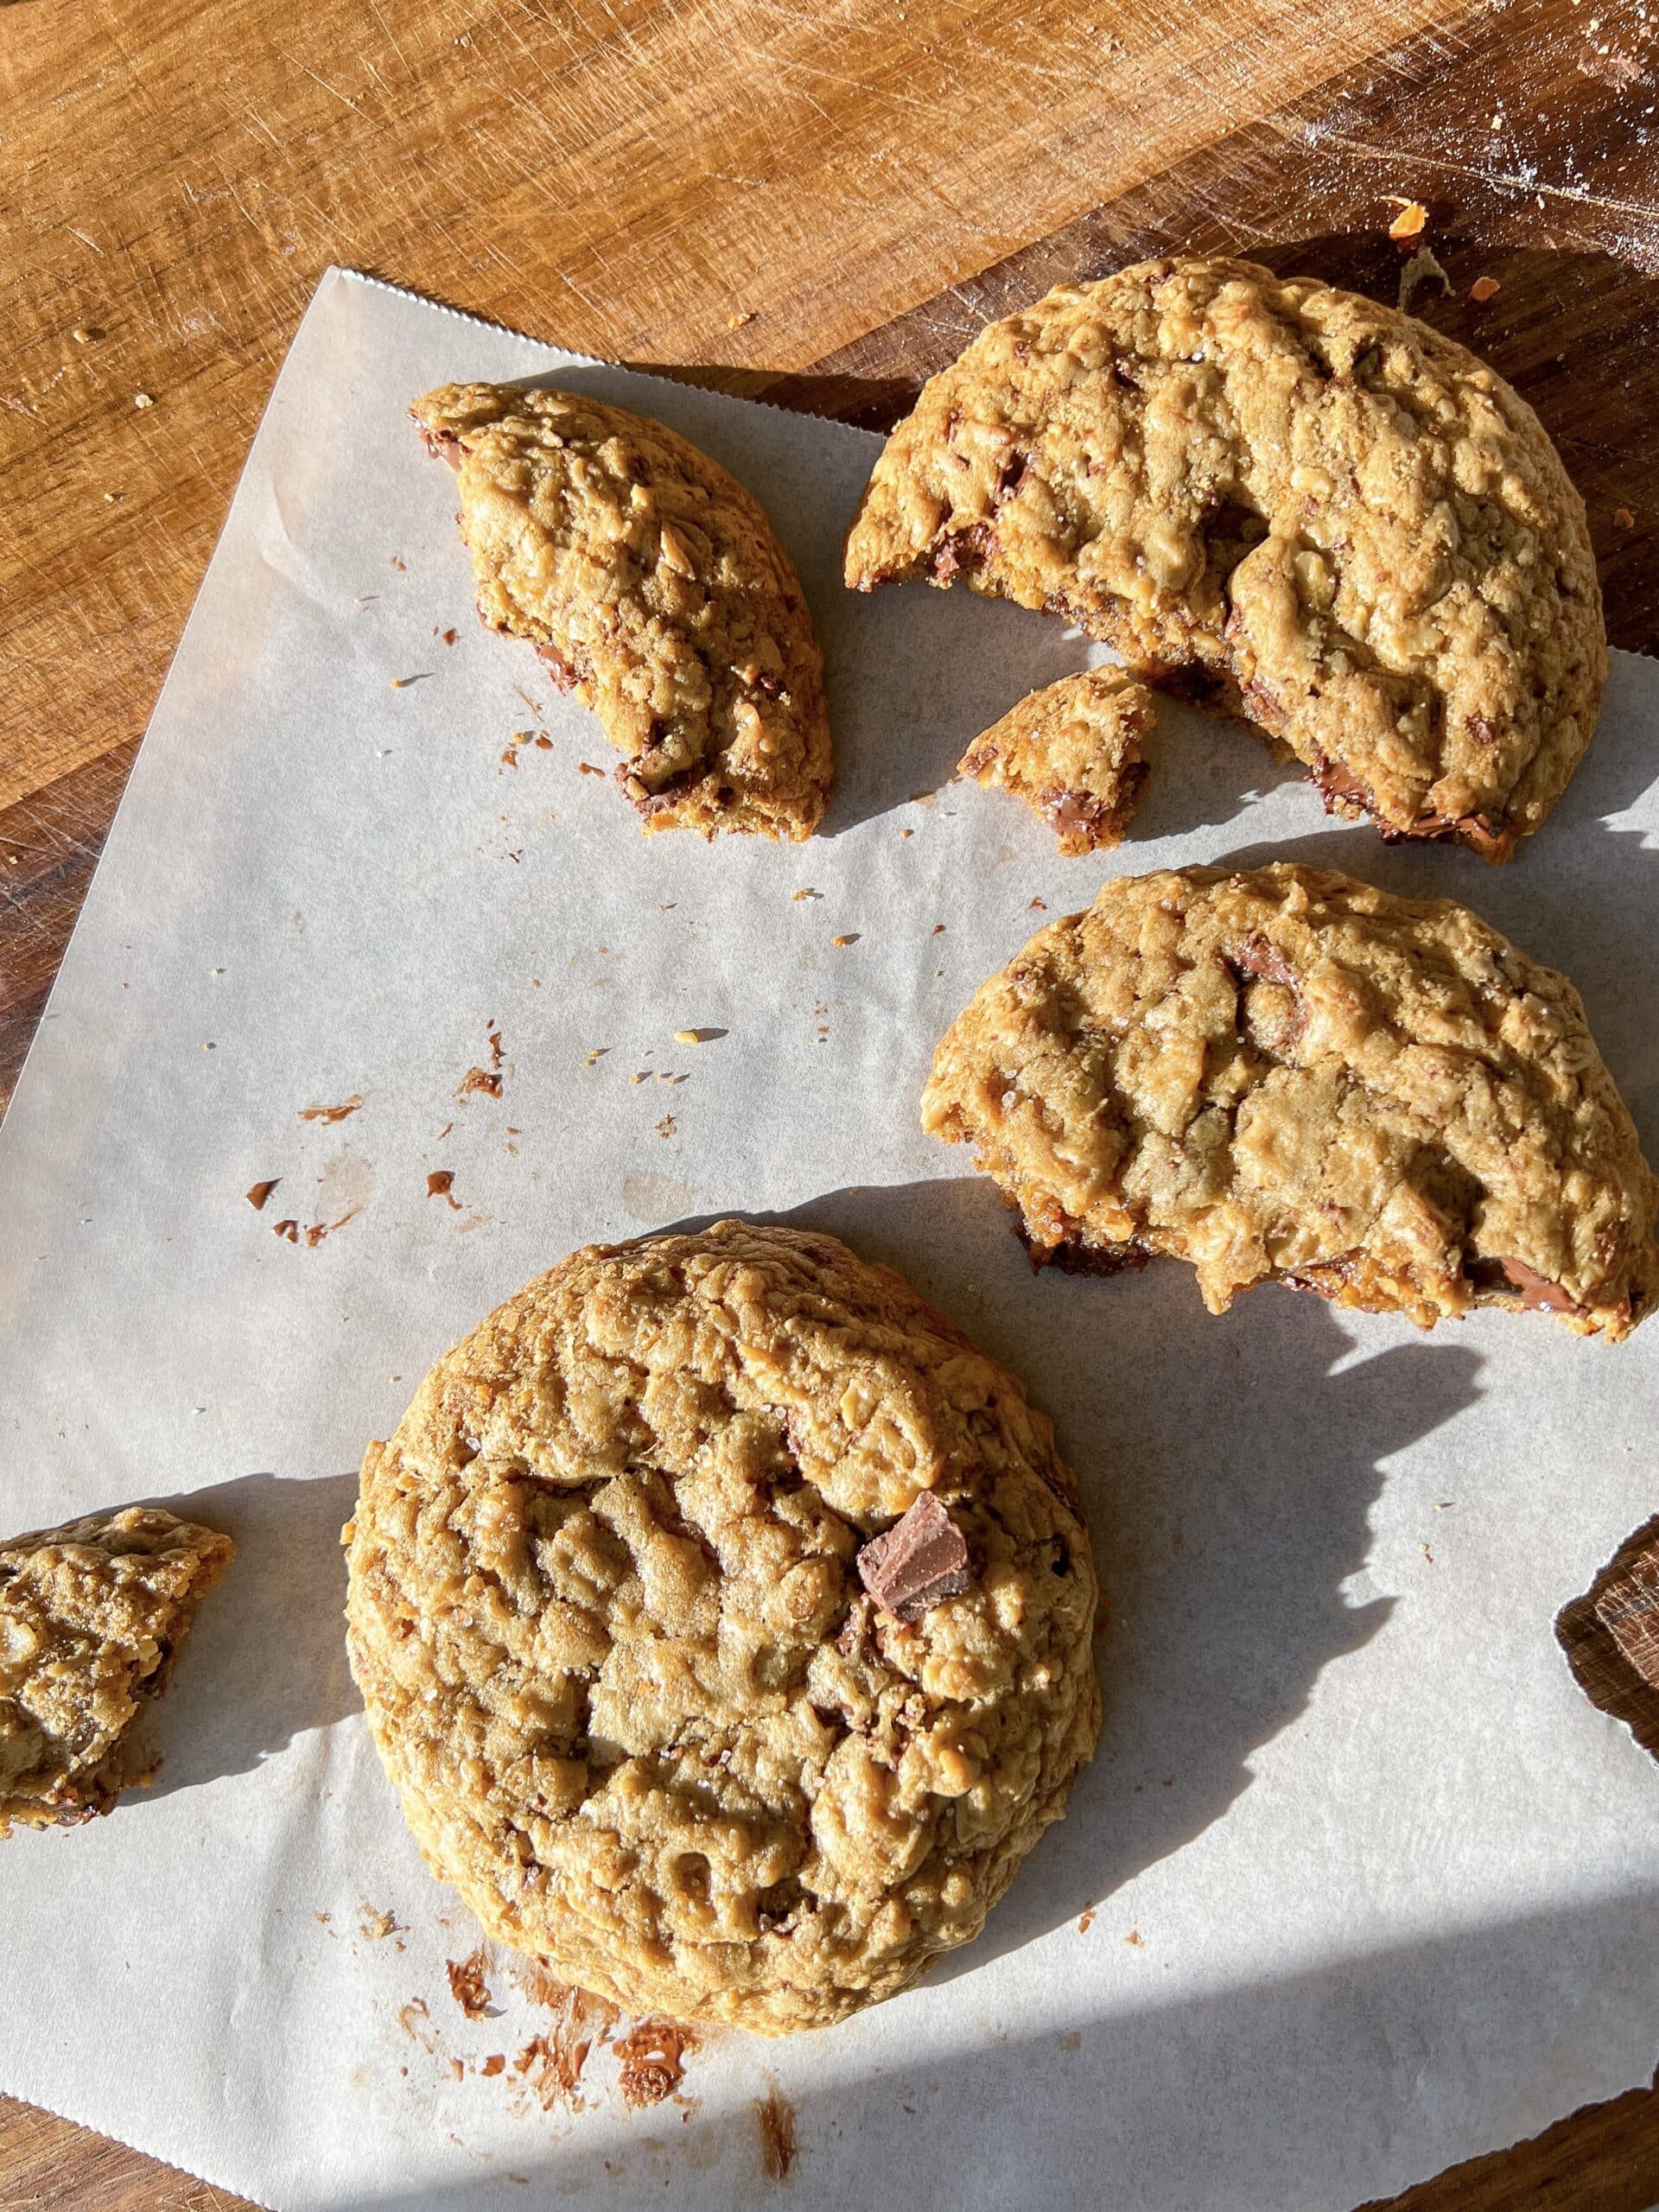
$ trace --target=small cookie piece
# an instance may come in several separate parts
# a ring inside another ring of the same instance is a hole
[[[1211,1312],[1256,1282],[1276,1279],[1365,1311],[1402,1311],[1423,1327],[1480,1306],[1548,1308],[1580,1333],[1626,1337],[1659,1294],[1658,1189],[1626,1109],[1594,1047],[1577,993],[1459,905],[1404,900],[1333,872],[1283,863],[1236,874],[1194,867],[1108,882],[1089,911],[1050,924],[979,990],[939,1046],[922,1103],[923,1127],[948,1141],[968,1141],[1020,1214],[1033,1262],[1110,1273],[1163,1253],[1192,1261]]]
[[[125,1783],[126,1735],[145,1700],[159,1697],[200,1599],[219,1580],[236,1550],[232,1540],[156,1508],[130,1508],[0,1543],[0,1836],[15,1823],[38,1827],[77,1824],[109,1810]]]
[[[433,1369],[389,1444],[369,1446],[350,1541],[349,1649],[374,1737],[421,1848],[494,1936],[619,2005],[775,2035],[830,2023],[906,1986],[932,1956],[969,1940],[1065,1798],[1099,1732],[1094,1565],[1073,1480],[1020,1383],[889,1272],[824,1235],[728,1221],[709,1230],[579,1250],[497,1310]]]
[[[1120,841],[1149,772],[1140,759],[1140,747],[1153,725],[1153,699],[1144,685],[1122,670],[1107,665],[1081,671],[1029,695],[974,742],[959,764],[958,773],[1011,791],[1051,826],[1063,853],[1075,857]]]
[[[410,408],[429,446],[458,468],[461,531],[472,555],[482,619],[493,629],[531,640],[556,682],[596,711],[610,743],[625,756],[616,779],[650,830],[753,831],[793,842],[808,837],[825,806],[832,769],[821,658],[798,577],[757,501],[717,463],[667,427],[576,393],[476,384],[439,386]]]
[[[982,333],[955,364],[931,380],[880,456],[846,545],[845,581],[855,588],[920,575],[1059,613],[1112,645],[1133,672],[1242,715],[1308,766],[1335,811],[1370,814],[1387,837],[1455,838],[1496,861],[1543,822],[1592,738],[1607,663],[1600,594],[1583,504],[1534,412],[1494,372],[1455,342],[1392,307],[1240,260],[1147,261],[1096,283],[1065,286]]]

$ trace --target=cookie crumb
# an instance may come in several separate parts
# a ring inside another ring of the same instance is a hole
[[[1082,1913],[1077,1923],[1077,1932],[1081,1935],[1086,1935],[1094,1923],[1096,1916],[1095,1908],[1090,1907]]]
[[[791,895],[791,902],[796,903],[810,899],[819,899],[823,895],[810,887],[797,890]]]
[[[676,2089],[684,2076],[683,2053],[694,2045],[692,2035],[683,2025],[664,2018],[652,2018],[636,2024],[625,2035],[606,2038],[620,2064],[619,2087],[626,2101],[638,2110],[658,2104]]]
[[[1047,912],[1046,902],[1040,898],[1033,896],[1028,903],[1028,910]]]
[[[336,1124],[358,1111],[366,1102],[367,1094],[353,1094],[339,1104],[331,1106],[315,1105],[298,1110],[298,1118],[307,1122],[319,1122],[326,1125]]]
[[[474,1065],[468,1069],[455,1093],[458,1099],[481,1093],[499,1100],[503,1095],[503,1078],[499,1073]]]
[[[756,310],[737,311],[728,315],[727,324],[728,330],[734,331],[744,327],[756,320]]]
[[[583,760],[577,763],[580,773],[604,778],[606,771],[601,767]]]
[[[460,1202],[454,1199],[452,1194],[454,1171],[441,1169],[429,1172],[426,1179],[428,1198],[442,1196],[452,1209],[460,1210]]]
[[[657,1134],[664,1140],[671,1138],[677,1133],[677,1124],[675,1117],[671,1114],[664,1116],[656,1126]]]
[[[1145,1940],[1137,1929],[1132,1929],[1125,1939],[1126,1944],[1136,1948],[1145,1948]]]
[[[487,1961],[481,1947],[461,1961],[446,1961],[446,1970],[452,1993],[466,2017],[471,2021],[491,2016],[493,1998],[484,1976]]]
[[[839,948],[849,946],[859,941],[861,933],[850,932],[835,936],[831,941],[833,945]]]
[[[152,396],[147,392],[140,391],[134,394],[132,403],[135,408],[141,410],[149,410],[156,404]]]
[[[262,1211],[271,1194],[282,1181],[280,1177],[257,1181],[245,1193],[246,1201],[257,1211]]]
[[[1384,198],[1398,211],[1388,226],[1388,236],[1397,241],[1415,238],[1422,232],[1427,222],[1427,210],[1421,202],[1388,194]]]

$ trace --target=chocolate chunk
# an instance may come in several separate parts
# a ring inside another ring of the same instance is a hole
[[[1556,1633],[1580,1687],[1599,1707],[1625,1724],[1643,1746],[1659,1758],[1659,1518],[1658,1515],[1634,1532],[1599,1573],[1590,1589],[1563,1609],[1555,1624]]]
[[[1266,981],[1296,991],[1297,977],[1284,955],[1258,931],[1246,938],[1230,956],[1231,963],[1241,974],[1255,980]]]
[[[970,1585],[967,1543],[947,1511],[931,1491],[923,1491],[896,1525],[866,1545],[857,1554],[856,1564],[862,1586],[882,1609],[901,1621],[912,1622],[944,1599],[963,1594]]]
[[[1597,1614],[1625,1658],[1649,1685],[1659,1691],[1659,1551],[1658,1548],[1643,1562],[1648,1580],[1615,1586],[1597,1603]]]

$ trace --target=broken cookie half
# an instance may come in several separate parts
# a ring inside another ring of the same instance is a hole
[[[109,1810],[131,1777],[127,1765],[129,1732],[148,1701],[160,1695],[200,1599],[219,1581],[235,1553],[232,1539],[155,1508],[130,1508],[0,1543],[0,1836],[16,1824],[39,1827],[74,1825]]]
[[[1528,958],[1477,916],[1448,900],[1408,901],[1337,873],[1284,863],[1236,874],[1193,867],[1109,881],[1089,911],[1051,923],[979,990],[939,1045],[922,1102],[923,1127],[948,1141],[967,1141],[1014,1207],[1033,1262],[1109,1274],[1166,1255],[1190,1261],[1212,1313],[1255,1283],[1277,1280],[1351,1308],[1402,1313],[1424,1327],[1482,1306],[1548,1310],[1580,1333],[1624,1338],[1659,1298],[1658,1187],[1570,982]]]
[[[1062,854],[1075,856],[1120,842],[1149,772],[1141,759],[1141,746],[1154,723],[1153,699],[1146,686],[1119,667],[1106,665],[1083,671],[1029,695],[974,742],[959,764],[958,772],[987,786],[1004,787],[1053,829]]]
[[[821,658],[797,575],[754,499],[717,463],[664,425],[570,391],[474,384],[441,385],[411,407],[429,447],[458,470],[461,531],[473,558],[480,615],[492,628],[532,642],[556,683],[597,712],[609,742],[624,756],[616,779],[649,830],[743,830],[796,842],[810,836],[825,805],[832,769]]]

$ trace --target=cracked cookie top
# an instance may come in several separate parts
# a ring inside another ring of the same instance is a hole
[[[1582,503],[1531,408],[1474,355],[1413,317],[1309,279],[1282,280],[1251,263],[1217,258],[1147,261],[1094,284],[1070,285],[984,330],[956,363],[930,381],[880,454],[847,543],[845,575],[851,587],[923,575],[1060,613],[1113,645],[1137,675],[1180,686],[1243,715],[1307,765],[1338,811],[1370,813],[1386,835],[1456,838],[1496,859],[1542,823],[1591,739],[1607,664],[1600,596]]]
[[[831,1236],[729,1221],[709,1231],[578,1251],[498,1310],[433,1369],[390,1443],[369,1447],[350,1541],[349,1648],[378,1744],[423,1850],[494,1935],[614,2002],[776,2034],[830,2022],[910,1982],[931,1956],[973,1936],[1094,1747],[1100,1704],[1090,1649],[1097,1590],[1073,1480],[1020,1385],[887,1269],[861,1262]]]
[[[14,1823],[38,1827],[75,1824],[110,1809],[126,1781],[124,1738],[146,1700],[158,1695],[200,1599],[218,1582],[235,1552],[232,1540],[156,1508],[128,1508],[0,1543],[0,1836]]]
[[[1365,1311],[1402,1311],[1423,1326],[1482,1305],[1544,1306],[1581,1332],[1626,1336],[1659,1294],[1658,1191],[1629,1114],[1595,1048],[1577,992],[1458,904],[1402,899],[1332,871],[1282,863],[1238,874],[1197,867],[1109,881],[1087,912],[1051,923],[976,994],[938,1046],[921,1107],[924,1127],[949,1141],[968,1141],[1020,1213],[1033,1257],[1109,1273],[1164,1253],[1192,1261],[1211,1312],[1256,1281],[1279,1279]]]
[[[439,386],[410,409],[429,446],[457,467],[461,532],[473,557],[480,615],[492,628],[532,641],[556,682],[596,711],[609,742],[624,756],[616,778],[647,829],[754,831],[787,841],[808,837],[825,806],[832,768],[820,654],[798,578],[757,501],[719,465],[666,426],[574,392],[473,384]]]

